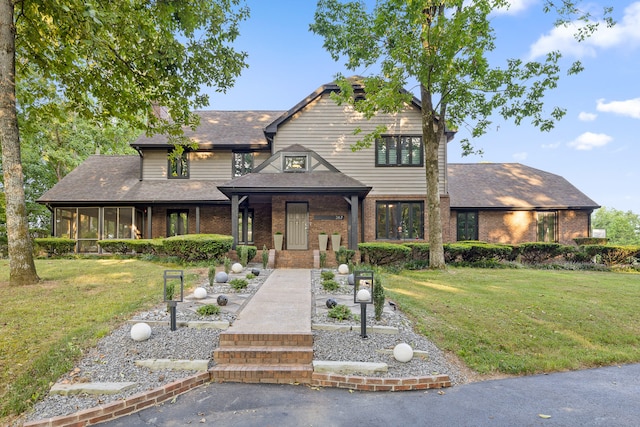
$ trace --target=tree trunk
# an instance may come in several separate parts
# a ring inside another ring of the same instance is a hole
[[[6,207],[8,247],[10,262],[10,285],[23,285],[36,283],[39,279],[36,272],[33,256],[33,248],[31,239],[29,235],[20,150],[20,145],[15,96],[15,28],[13,22],[14,5],[12,0],[0,0],[0,142],[2,150],[2,163],[6,201]]]
[[[438,156],[440,140],[438,131],[436,133],[436,119],[430,94],[423,84],[421,87],[422,121],[422,128],[425,158],[425,166],[427,193],[428,236],[429,244],[429,269],[445,269],[445,264],[442,231],[442,223],[440,205],[439,180],[439,167]]]

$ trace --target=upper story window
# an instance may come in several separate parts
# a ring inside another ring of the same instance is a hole
[[[384,136],[376,140],[376,166],[396,166],[421,167],[424,163],[424,154],[423,145],[421,136]]]
[[[300,172],[308,170],[307,159],[307,155],[284,155],[283,162],[284,162],[283,167],[284,172]]]
[[[253,170],[254,160],[254,154],[246,152],[233,152],[233,177],[237,177],[245,175],[249,173]]]
[[[179,155],[174,152],[169,154],[168,159],[168,179],[189,179],[189,159],[188,152],[184,151]]]

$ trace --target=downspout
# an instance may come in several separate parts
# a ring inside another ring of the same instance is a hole
[[[143,154],[142,149],[141,151],[139,147],[132,147],[138,152],[140,160],[140,164],[139,181],[142,181],[143,179]]]

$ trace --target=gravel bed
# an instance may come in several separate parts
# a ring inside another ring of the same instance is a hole
[[[196,371],[153,371],[135,366],[135,360],[148,359],[211,359],[214,348],[218,346],[220,330],[181,327],[171,332],[168,324],[156,325],[151,323],[152,331],[151,339],[141,342],[133,341],[130,336],[131,324],[125,324],[100,340],[96,348],[90,349],[72,371],[60,378],[59,382],[71,383],[86,382],[135,382],[136,386],[120,394],[95,396],[89,395],[73,395],[65,396],[49,394],[39,401],[23,421],[27,421],[65,415],[127,397],[193,375]],[[341,332],[314,330],[314,360],[383,362],[388,364],[388,373],[375,374],[379,376],[398,377],[422,375],[447,374],[455,385],[468,381],[463,373],[447,360],[446,355],[424,337],[414,332],[410,321],[398,310],[387,307],[380,321],[373,319],[373,306],[369,306],[367,316],[368,339],[360,338],[360,322],[354,320],[339,322],[328,317],[325,310],[319,309],[314,305],[312,312],[312,324],[340,323],[353,326],[350,332]],[[334,297],[344,301],[353,291],[345,276],[336,275],[336,280],[343,283],[338,291],[326,292],[321,285],[320,271],[313,270],[311,279],[314,298]],[[197,303],[185,299],[185,303],[178,304],[176,320],[226,320],[233,322],[236,313],[223,313],[217,316],[202,317],[196,313]],[[379,352],[384,349],[392,350],[395,345],[402,342],[410,344],[414,350],[426,351],[428,356],[415,356],[409,363],[398,363],[391,354]],[[169,315],[163,305],[153,310],[137,314],[132,320],[147,321],[169,321]],[[209,294],[232,294],[237,291],[225,284],[211,284],[207,283],[200,285],[206,288]],[[240,292],[244,295],[255,292],[271,272],[263,270],[259,276],[251,280],[248,288]],[[395,335],[371,333],[371,327],[380,325],[398,327],[399,333]],[[209,366],[215,363],[211,360]]]

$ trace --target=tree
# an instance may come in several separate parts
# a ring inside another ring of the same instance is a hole
[[[545,116],[543,99],[546,92],[556,87],[561,70],[559,52],[550,52],[544,62],[524,62],[519,59],[510,59],[504,67],[491,66],[488,55],[495,47],[495,37],[490,18],[491,12],[509,5],[508,0],[379,0],[371,13],[363,1],[320,0],[310,29],[324,38],[324,46],[336,61],[344,57],[347,69],[379,67],[379,73],[364,77],[361,82],[367,92],[364,100],[354,98],[352,82],[340,74],[337,78],[341,91],[333,96],[340,103],[348,103],[368,118],[379,112],[395,113],[406,106],[412,95],[403,90],[410,79],[418,82],[421,107],[427,190],[428,235],[430,246],[430,268],[445,268],[438,177],[438,148],[447,129],[456,129],[463,125],[471,129],[472,138],[486,133],[494,112],[519,124],[526,118],[530,118],[532,124],[546,132],[566,113],[558,106]],[[573,0],[552,1],[545,0],[544,11],[556,10],[559,17],[557,25],[564,25],[575,18],[583,22],[576,34],[577,39],[588,37],[597,27],[588,13],[581,13]],[[367,148],[385,129],[379,127],[375,132],[364,136],[352,149]],[[461,140],[464,154],[476,151],[468,139]],[[567,68],[570,74],[582,70],[578,62]]]
[[[624,211],[602,207],[595,212],[592,219],[592,227],[595,229],[605,229],[609,243],[621,245],[640,245],[640,215],[635,214],[631,211]]]
[[[245,66],[246,53],[235,51],[230,45],[238,35],[238,23],[248,16],[248,9],[240,4],[240,0],[127,0],[106,2],[98,0],[0,0],[0,133],[10,259],[10,281],[12,285],[30,284],[38,280],[33,260],[23,188],[24,183],[17,112],[45,123],[54,117],[63,118],[71,112],[83,118],[106,122],[116,117],[135,127],[169,134],[173,141],[185,143],[181,131],[183,125],[197,126],[197,120],[192,110],[208,104],[208,98],[200,93],[204,86],[212,86],[221,92],[229,88]],[[172,120],[153,114],[153,106],[165,106]],[[16,86],[27,89],[20,92],[22,98],[16,100]],[[62,96],[64,103],[56,102]]]

